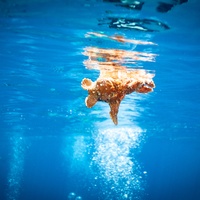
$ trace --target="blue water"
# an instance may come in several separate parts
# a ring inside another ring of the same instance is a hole
[[[186,3],[175,6],[168,12],[162,13],[156,11],[157,1],[146,1],[141,10],[133,10],[120,7],[116,1],[112,3],[100,0],[54,0],[10,1],[0,1],[0,102],[0,200],[67,200],[71,199],[96,200],[119,200],[123,199],[144,200],[200,200],[200,121],[199,117],[200,109],[200,16],[199,12],[200,4],[198,0],[190,0]],[[154,71],[155,75],[154,80],[156,87],[152,93],[145,94],[133,93],[126,96],[121,105],[118,116],[119,125],[114,125],[109,116],[109,106],[103,102],[98,102],[93,108],[89,109],[85,106],[85,98],[88,92],[81,88],[81,82],[83,78],[89,78],[94,81],[99,75],[99,70],[87,70],[83,62],[88,59],[82,52],[88,47],[134,50],[156,54],[155,62],[141,62],[136,64],[146,70]],[[152,25],[153,30],[159,28],[159,31],[146,31],[131,29],[120,29],[112,28],[107,24],[99,24],[99,20],[103,20],[108,17],[119,17],[126,18],[151,19],[159,21],[168,25],[170,29],[165,30],[161,27]],[[101,37],[85,37],[88,32],[104,33],[108,36],[121,35],[126,38],[153,42],[157,44],[153,46],[122,43]]]

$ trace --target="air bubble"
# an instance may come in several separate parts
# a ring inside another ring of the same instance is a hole
[[[69,192],[68,199],[69,200],[74,200],[76,196],[77,195],[73,192],[71,192],[70,194]]]
[[[78,196],[74,199],[77,200],[82,200],[82,197],[80,196]]]

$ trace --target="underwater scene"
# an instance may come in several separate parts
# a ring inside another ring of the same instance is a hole
[[[36,0],[0,0],[0,122],[0,200],[200,200],[200,35],[200,1],[195,0]]]

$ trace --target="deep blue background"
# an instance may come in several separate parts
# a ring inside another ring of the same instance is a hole
[[[63,1],[41,1],[0,1],[0,30],[0,145],[0,199],[12,199],[29,200],[36,199],[61,200],[68,199],[69,192],[74,192],[85,200],[123,199],[170,200],[200,200],[200,121],[199,117],[200,107],[200,75],[199,71],[200,63],[200,3],[196,0],[191,0],[187,3],[177,6],[167,13],[159,13],[155,11],[155,1],[148,1],[142,11],[127,10],[110,3],[100,1]],[[158,54],[154,63],[141,63],[144,69],[154,70],[156,75],[154,79],[156,87],[153,93],[147,95],[139,94],[132,94],[125,98],[120,108],[119,117],[119,124],[116,128],[109,118],[109,108],[103,103],[98,103],[92,110],[85,107],[84,100],[87,94],[80,86],[81,80],[85,77],[95,80],[98,76],[98,71],[85,69],[83,62],[87,58],[82,55],[83,49],[92,46],[112,48],[134,49]],[[150,33],[110,29],[106,26],[98,26],[98,20],[109,15],[126,17],[149,18],[159,20],[169,25],[170,30]],[[123,179],[126,169],[116,172],[114,167],[119,161],[120,154],[106,160],[109,155],[114,153],[111,147],[107,148],[104,144],[109,145],[114,137],[118,134],[126,134],[130,129],[134,135],[138,127],[141,129],[140,135],[135,142],[123,138],[121,142],[115,142],[121,150],[130,144],[127,158],[134,162],[133,171],[128,176],[133,182],[141,175],[141,181],[137,184],[125,188]],[[151,47],[143,46],[135,47],[129,44],[120,45],[102,38],[92,39],[85,38],[85,34],[90,31],[102,32],[111,36],[115,34],[122,35],[130,39],[149,40],[159,45]],[[112,167],[115,177],[122,177],[119,182],[115,183],[108,179],[112,174]],[[99,159],[112,162],[103,168]],[[111,170],[109,177],[103,174],[104,170]],[[101,138],[106,133],[111,135],[106,140]],[[126,199],[125,193],[130,194]]]

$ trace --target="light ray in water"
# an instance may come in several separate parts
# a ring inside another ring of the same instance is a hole
[[[9,166],[7,178],[7,195],[6,193],[7,200],[15,200],[19,199],[22,188],[21,187],[22,182],[23,178],[24,167],[25,157],[25,152],[28,146],[27,145],[27,141],[24,136],[24,132],[28,129],[27,125],[23,124],[24,119],[25,119],[23,111],[20,107],[16,107],[16,105],[18,105],[23,102],[27,102],[31,99],[29,98],[21,92],[16,92],[14,97],[10,98],[9,101],[9,105],[13,105],[13,109],[11,106],[5,114],[5,121],[9,126],[10,128],[8,133],[10,142],[9,161]]]
[[[97,133],[95,140],[95,150],[92,161],[92,166],[96,166],[98,170],[96,179],[102,180],[103,184],[103,187],[106,192],[107,199],[112,199],[113,196],[116,199],[134,199],[139,197],[138,195],[143,189],[142,183],[144,182],[139,163],[138,163],[133,154],[137,151],[142,140],[142,135],[143,131],[140,127],[136,127],[132,128],[125,127],[121,128],[109,128],[101,130]]]
[[[22,134],[16,134],[10,138],[11,145],[12,147],[11,152],[12,150],[10,162],[10,167],[8,176],[8,180],[7,199],[10,200],[15,200],[19,198],[19,197],[21,186],[22,177],[24,168],[24,138],[20,135]]]

